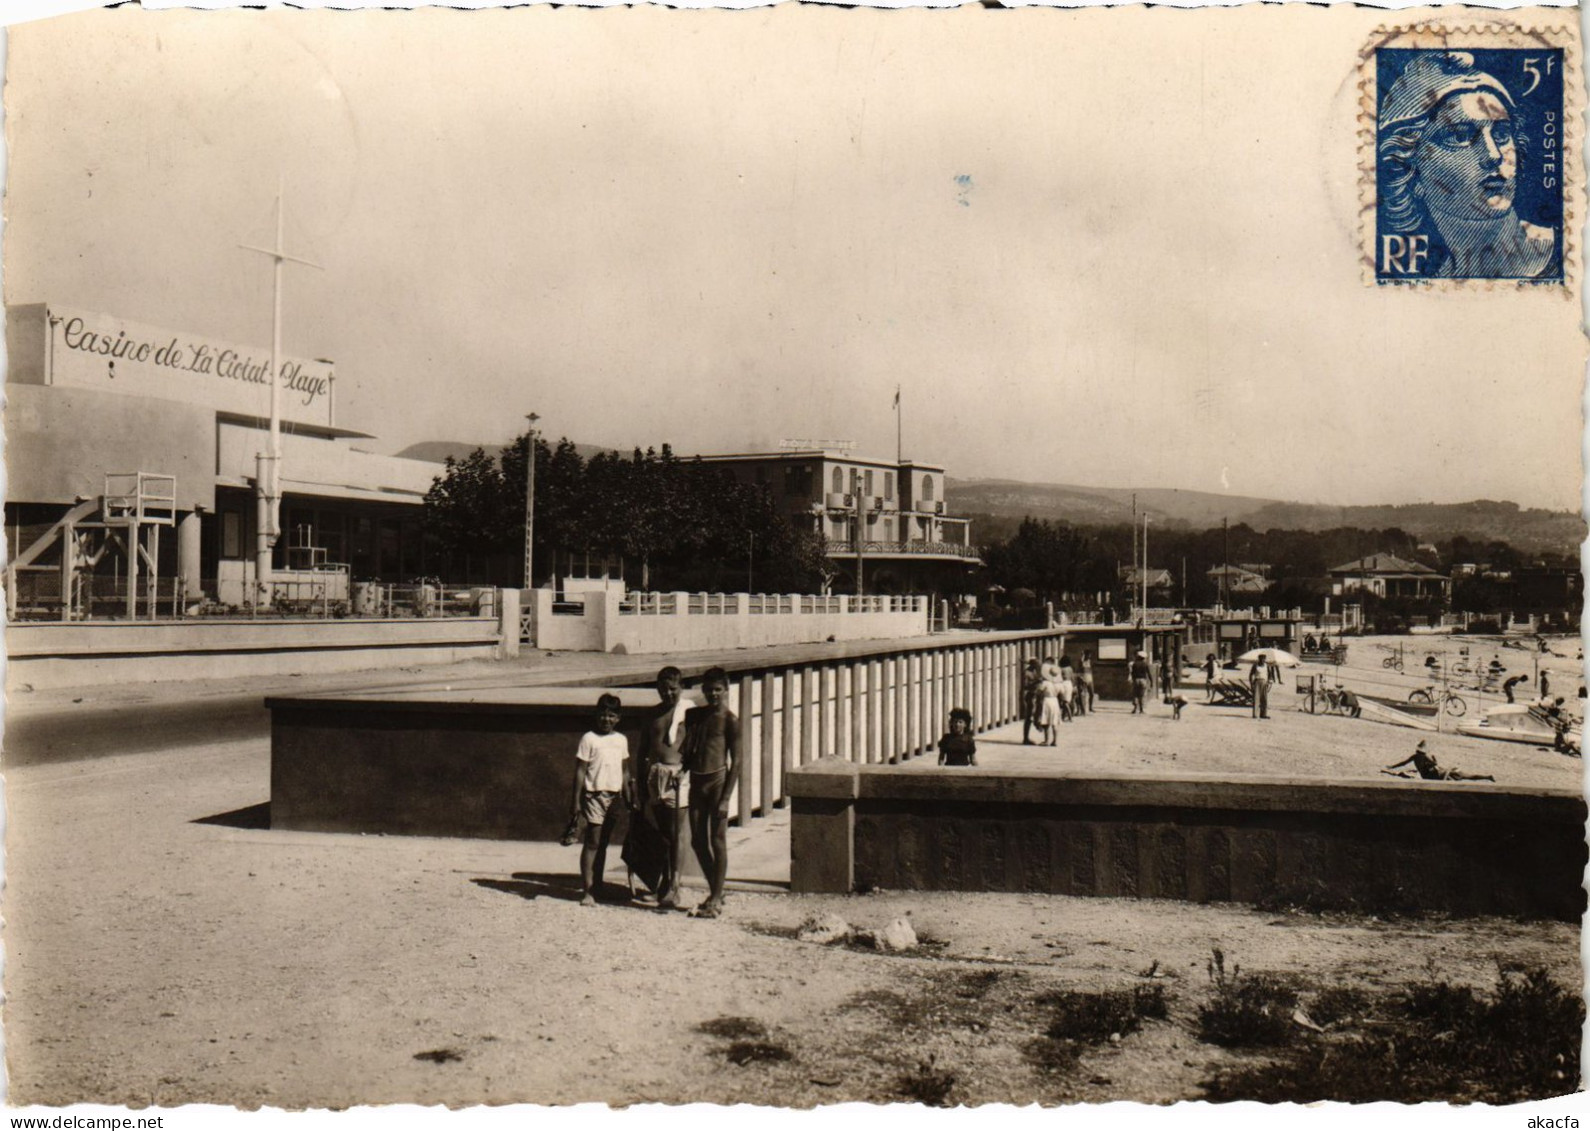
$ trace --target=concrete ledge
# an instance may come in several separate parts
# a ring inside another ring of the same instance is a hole
[[[1584,821],[1585,803],[1578,792],[1449,782],[1421,782],[1384,778],[1332,782],[1280,776],[1232,778],[1193,774],[1170,777],[1035,770],[1018,775],[970,768],[912,766],[907,773],[888,765],[851,766],[856,778],[857,797],[869,800],[928,800],[1004,804],[1129,806],[1133,807],[1358,814],[1368,816],[1430,816],[1483,819],[1534,819],[1549,815],[1556,819]],[[821,762],[798,771],[804,792],[810,770],[826,765]]]
[[[792,788],[795,775],[799,775],[800,789],[791,794],[806,798],[853,800],[859,796],[861,766],[837,757],[828,757],[802,767],[790,769]]]
[[[345,694],[331,693],[266,697],[263,706],[272,711],[364,717],[374,721],[391,716],[422,714],[486,720],[497,719],[519,720],[540,717],[577,720],[581,726],[575,737],[589,729],[599,695],[609,692],[627,700],[626,715],[656,704],[656,696],[647,688],[594,686],[556,686],[478,689],[436,687],[354,691]]]
[[[451,663],[497,657],[502,647],[498,619],[469,617],[414,620],[349,620],[324,622],[200,620],[181,622],[100,622],[57,624],[16,624],[6,627],[10,686],[30,685],[36,690],[93,685],[121,681],[140,682],[263,675],[278,676],[288,671],[306,675],[372,668]]]
[[[1318,908],[1530,915],[1576,920],[1584,907],[1585,802],[1571,790],[1531,791],[1473,783],[1319,782],[1285,778],[1221,779],[1026,773],[873,765],[851,767],[857,794],[847,806],[837,785],[844,772],[821,762],[792,772],[792,888],[798,892],[861,890],[986,890],[1305,905]]]
[[[371,648],[496,642],[500,630],[495,616],[421,619],[297,621],[207,619],[176,622],[123,622],[19,623],[6,626],[7,654],[12,660],[78,656],[104,657],[166,653],[279,651],[321,648]]]

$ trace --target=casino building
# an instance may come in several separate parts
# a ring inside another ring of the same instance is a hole
[[[269,351],[54,304],[32,304],[7,308],[6,436],[8,481],[4,517],[14,571],[11,614],[49,615],[82,582],[100,595],[117,589],[133,557],[137,576],[159,578],[159,597],[189,603],[202,597],[240,606],[254,587],[259,453],[268,451]],[[297,573],[399,582],[426,573],[419,519],[422,499],[442,465],[361,451],[357,443],[374,437],[338,422],[334,366],[330,361],[283,358],[281,371],[281,534],[273,551],[277,580],[290,586]]]

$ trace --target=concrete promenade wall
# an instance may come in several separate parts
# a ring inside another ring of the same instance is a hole
[[[1523,790],[1472,783],[1318,782],[1293,779],[1144,778],[865,765],[826,759],[792,771],[792,888],[797,892],[844,892],[874,888],[902,890],[1027,891],[1059,894],[1259,903],[1297,902],[1309,906],[1578,918],[1584,905],[1585,803],[1574,791]]]
[[[497,616],[406,620],[351,619],[318,621],[209,619],[171,622],[129,622],[14,623],[5,628],[9,685],[29,684],[37,690],[112,683],[279,674],[290,670],[306,674],[422,664],[449,663],[492,657],[501,653],[503,636]]]
[[[272,713],[271,826],[298,830],[556,841],[567,820],[578,736],[590,729],[599,688],[516,688],[513,699],[481,704],[466,693],[415,700],[398,693],[266,700]],[[620,729],[635,749],[644,713],[626,710]]]
[[[272,824],[278,827],[459,836],[553,838],[562,831],[577,738],[589,727],[600,687],[453,689],[438,687],[270,698],[265,702],[272,714]],[[729,663],[731,706],[741,718],[745,765],[730,807],[742,825],[786,803],[791,772],[829,751],[841,751],[858,762],[882,763],[931,751],[952,705],[968,706],[982,731],[1013,720],[1019,708],[1021,662],[1051,644],[1051,632],[970,634],[849,645],[822,659]],[[622,729],[633,730],[657,700],[649,686],[616,688],[624,703]]]
[[[570,594],[564,608],[581,604],[584,613],[555,610],[552,590],[534,590],[532,623],[536,647],[546,649],[648,654],[831,641],[898,640],[924,636],[929,632],[930,603],[923,597],[817,598],[806,595],[695,594],[643,594],[632,600],[617,590]]]

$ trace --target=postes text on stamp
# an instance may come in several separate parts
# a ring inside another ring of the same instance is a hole
[[[1473,282],[1561,285],[1571,280],[1566,265],[1574,246],[1570,217],[1576,152],[1568,152],[1573,101],[1568,93],[1576,64],[1570,35],[1508,27],[1422,27],[1383,34],[1365,53],[1362,95],[1366,216],[1366,273],[1376,284]]]

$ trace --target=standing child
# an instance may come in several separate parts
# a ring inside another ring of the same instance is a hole
[[[583,815],[586,825],[581,860],[582,906],[595,906],[597,885],[605,869],[606,854],[612,835],[611,817],[619,794],[631,794],[631,785],[627,739],[617,731],[622,703],[617,696],[608,693],[599,696],[594,730],[582,735],[576,755],[577,765],[573,781],[571,815]]]
[[[1147,697],[1149,693],[1152,676],[1152,670],[1144,651],[1137,651],[1129,669],[1132,688],[1132,714],[1145,714]]]
[[[970,712],[964,708],[958,707],[951,710],[949,717],[948,731],[938,742],[938,764],[948,766],[976,766],[976,744],[971,735],[972,719]]]
[[[709,886],[708,898],[691,912],[692,917],[717,918],[722,910],[727,869],[727,832],[730,799],[741,776],[740,723],[728,706],[728,676],[725,670],[716,666],[703,674],[702,689],[708,705],[691,709],[686,713],[683,763],[689,772],[689,819],[693,847]]]
[[[1023,671],[1022,700],[1023,744],[1032,744],[1031,729],[1037,720],[1040,706],[1039,686],[1041,682],[1041,676],[1038,659],[1034,657],[1027,660]]]
[[[1057,746],[1058,725],[1060,720],[1060,709],[1057,680],[1046,677],[1039,683],[1039,694],[1040,702],[1038,722],[1040,729],[1040,745]]]
[[[638,796],[638,807],[643,819],[631,822],[632,834],[637,826],[645,828],[662,843],[655,891],[661,908],[677,909],[680,867],[689,849],[689,780],[682,764],[683,709],[682,672],[671,664],[658,671],[655,687],[660,701],[647,720],[642,734],[639,761],[634,775]],[[631,842],[626,838],[626,851]]]
[[[1086,713],[1092,713],[1096,710],[1095,703],[1095,694],[1093,670],[1093,649],[1084,649],[1080,663],[1080,673],[1078,683],[1079,698],[1085,700],[1084,709]]]

